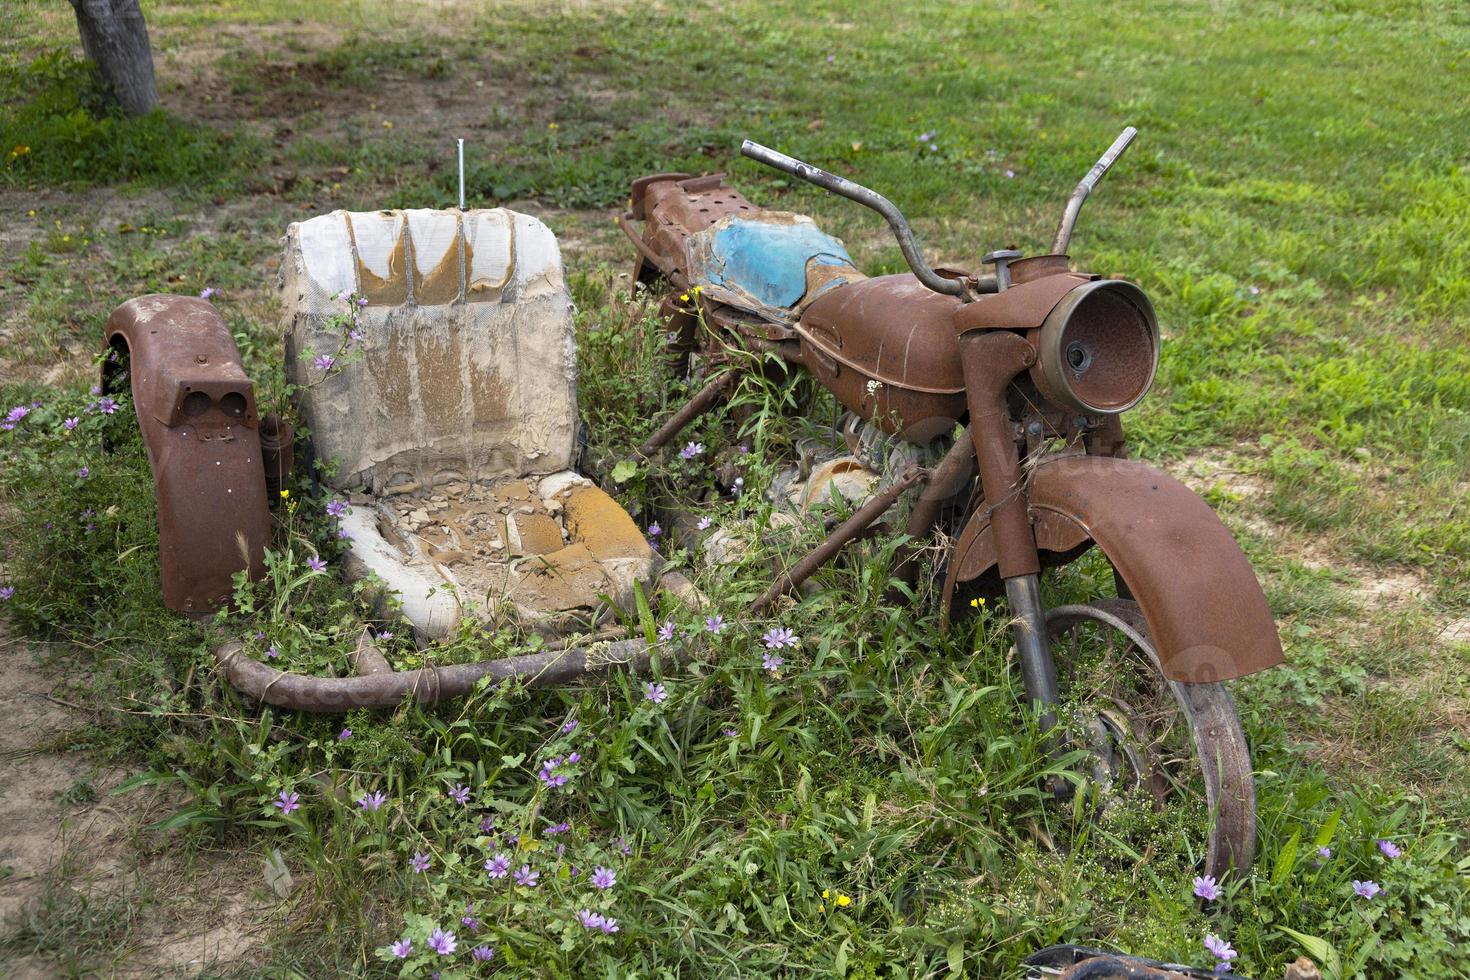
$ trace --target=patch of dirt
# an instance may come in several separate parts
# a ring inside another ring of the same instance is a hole
[[[140,860],[138,844],[144,826],[169,804],[164,792],[144,790],[118,798],[108,794],[130,774],[118,767],[96,767],[82,753],[53,750],[79,722],[78,713],[51,698],[60,673],[37,662],[42,647],[14,636],[8,623],[0,619],[0,870],[0,937],[11,934],[28,912],[44,916],[42,901],[49,889],[93,898],[128,894],[149,883],[168,898],[158,909],[146,908],[141,920],[145,928],[130,927],[129,934],[148,938],[119,965],[119,975],[156,976],[164,970],[191,976],[204,966],[239,960],[255,941],[252,934],[258,915],[242,882],[222,887],[228,871],[240,862],[226,859],[213,872],[192,861],[183,869],[165,846],[161,860]],[[34,954],[6,964],[13,980],[57,976],[56,965]]]
[[[1440,642],[1449,646],[1470,645],[1470,618],[1449,621],[1437,635]]]

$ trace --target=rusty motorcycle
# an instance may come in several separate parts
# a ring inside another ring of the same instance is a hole
[[[1260,585],[1239,546],[1208,504],[1182,483],[1153,466],[1128,458],[1120,416],[1146,396],[1158,368],[1162,341],[1155,312],[1144,290],[1130,281],[1073,271],[1067,249],[1084,201],[1137,134],[1129,126],[1071,193],[1049,251],[1028,257],[1011,248],[988,252],[985,273],[928,266],[909,223],[893,203],[873,190],[748,140],[741,154],[880,213],[896,237],[910,273],[865,277],[842,245],[805,216],[757,208],[722,175],[655,174],[633,182],[629,209],[617,219],[637,250],[636,282],[669,290],[660,308],[681,369],[702,349],[712,365],[732,342],[815,377],[845,408],[843,429],[851,445],[875,439],[925,449],[931,462],[892,476],[812,553],[782,574],[753,608],[766,609],[903,499],[912,506],[903,529],[910,541],[895,574],[913,581],[919,544],[939,540],[945,616],[966,614],[983,594],[1004,595],[1025,690],[1055,750],[1084,749],[1086,776],[1159,805],[1182,800],[1197,809],[1208,832],[1200,862],[1203,872],[1221,878],[1248,870],[1255,854],[1255,795],[1249,749],[1225,682],[1282,662],[1280,637]],[[1095,547],[1111,566],[1115,595],[1046,609],[1039,584],[1042,571],[1076,560]],[[720,370],[638,450],[649,459],[696,418],[724,401],[732,388],[733,371]]]

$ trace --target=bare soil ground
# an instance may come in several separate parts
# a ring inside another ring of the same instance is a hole
[[[5,975],[17,980],[80,975],[142,976],[189,976],[234,964],[257,942],[256,933],[268,903],[258,896],[264,887],[247,854],[176,849],[176,842],[147,830],[145,826],[178,804],[168,793],[146,788],[118,798],[109,795],[130,773],[120,767],[96,765],[85,752],[68,750],[68,736],[88,721],[86,712],[71,707],[51,693],[64,681],[64,668],[46,661],[47,647],[14,636],[5,621],[0,621],[0,924],[0,935],[27,952],[7,962]]]

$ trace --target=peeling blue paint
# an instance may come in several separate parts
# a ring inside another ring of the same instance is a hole
[[[764,215],[738,216],[714,226],[706,248],[692,248],[694,281],[748,297],[757,306],[783,312],[795,306],[808,290],[808,265],[851,267],[855,278],[861,278],[843,244],[806,219],[791,220],[795,216],[783,216],[780,221]],[[844,281],[840,278],[824,283],[824,290]]]

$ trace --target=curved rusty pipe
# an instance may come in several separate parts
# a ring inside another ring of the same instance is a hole
[[[234,688],[254,700],[284,708],[317,713],[336,713],[355,708],[393,708],[408,696],[425,704],[470,693],[482,677],[497,681],[519,679],[533,687],[563,683],[621,666],[637,671],[648,668],[651,652],[643,639],[597,642],[534,654],[466,664],[422,668],[406,672],[378,671],[350,677],[314,677],[276,669],[246,656],[243,643],[233,640],[212,650],[221,673]]]

